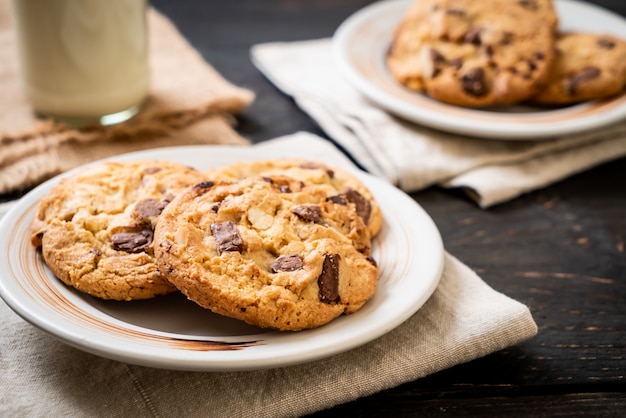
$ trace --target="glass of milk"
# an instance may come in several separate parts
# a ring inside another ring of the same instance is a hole
[[[147,25],[146,18],[147,0],[13,0],[13,6],[22,79],[25,93],[38,115],[78,126],[92,124],[108,125],[122,122],[134,116],[140,109],[148,93],[149,83]]]

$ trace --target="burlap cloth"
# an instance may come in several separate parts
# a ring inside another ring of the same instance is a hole
[[[56,174],[89,161],[133,150],[187,144],[248,144],[247,140],[240,136],[232,127],[234,121],[232,114],[240,112],[253,100],[254,94],[250,91],[233,85],[213,69],[181,35],[169,20],[153,9],[148,12],[151,83],[149,98],[141,112],[131,120],[115,126],[84,129],[73,129],[36,118],[21,89],[10,0],[0,0],[0,104],[0,195],[30,187]]]

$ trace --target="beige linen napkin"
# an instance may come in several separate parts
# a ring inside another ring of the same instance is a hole
[[[403,324],[381,337],[359,348],[321,360],[288,367],[246,372],[188,372],[164,370],[127,364],[95,356],[67,346],[25,322],[0,301],[0,416],[125,416],[142,417],[171,416],[200,417],[287,417],[304,415],[402,384],[516,344],[535,335],[538,329],[527,307],[494,290],[458,259],[446,253],[443,276],[437,288],[425,305]],[[329,142],[311,134],[298,133],[245,148],[247,152],[318,159],[345,166],[352,164]]]
[[[75,129],[37,119],[22,92],[19,78],[16,46],[10,0],[0,0],[0,122],[0,195],[32,186],[53,175],[92,160],[134,150],[172,145],[209,143],[244,144],[249,143],[231,128],[235,120],[231,114],[243,111],[254,98],[252,91],[234,86],[213,69],[188,43],[167,18],[151,8],[148,13],[151,83],[149,98],[141,112],[129,121],[111,127]]]
[[[255,45],[250,52],[257,67],[276,85],[287,94],[322,127],[328,135],[345,149],[367,170],[388,180],[406,191],[414,191],[436,184],[446,187],[463,187],[483,208],[512,199],[523,193],[542,187],[606,161],[626,155],[626,122],[593,132],[540,141],[500,141],[467,137],[437,131],[400,120],[377,107],[367,100],[340,75],[333,62],[330,39]]]

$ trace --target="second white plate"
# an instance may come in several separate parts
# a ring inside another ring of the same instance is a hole
[[[592,129],[612,123],[626,117],[626,93],[609,100],[589,102],[562,108],[549,110],[523,106],[513,106],[490,109],[471,109],[448,105],[407,89],[395,81],[386,68],[385,58],[393,38],[393,33],[406,11],[415,0],[390,0],[375,3],[360,10],[340,25],[333,38],[333,54],[340,71],[350,83],[373,102],[392,113],[407,120],[433,128],[459,134],[486,138],[510,140],[539,140]],[[559,28],[563,31],[583,31],[599,33],[610,33],[626,39],[626,19],[616,14],[591,4],[570,0],[554,0],[560,23]]]

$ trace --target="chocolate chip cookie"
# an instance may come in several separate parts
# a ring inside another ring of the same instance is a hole
[[[626,84],[626,42],[614,36],[606,34],[576,33],[564,33],[557,38],[556,51],[556,60],[546,87],[536,96],[531,100],[536,103],[552,105],[559,105],[576,103],[584,101],[605,98],[622,92]]]
[[[40,201],[37,214],[32,225],[31,243],[40,248],[45,261],[56,276],[66,284],[90,295],[105,299],[122,300],[145,299],[175,291],[175,287],[159,274],[153,251],[153,231],[162,210],[182,190],[203,180],[204,176],[198,171],[179,164],[162,161],[138,161],[134,162],[109,162],[93,165],[61,181]]]
[[[413,5],[397,28],[387,59],[388,69],[393,77],[408,88],[425,93],[436,100],[460,106],[475,107],[515,103],[533,96],[542,88],[548,77],[554,58],[555,31],[558,20],[551,0],[419,0]]]
[[[355,209],[368,227],[372,238],[378,233],[382,224],[382,216],[379,205],[365,185],[353,175],[337,167],[332,167],[320,162],[294,158],[290,159],[279,159],[259,161],[240,162],[212,170],[206,173],[208,177],[218,179],[242,179],[246,177],[259,175],[264,176],[282,175],[299,180],[308,186],[309,191],[316,187],[322,193],[326,193],[326,198],[338,204],[347,205]]]
[[[349,206],[327,199],[315,188],[311,191],[303,181],[282,175],[264,175],[229,181],[225,180],[207,181],[198,184],[177,196],[163,211],[155,230],[155,253],[161,273],[192,301],[219,314],[242,320],[254,325],[282,330],[298,330],[321,326],[341,315],[355,312],[375,293],[379,270],[369,253],[369,244],[358,237],[369,237],[369,232],[362,219]]]

